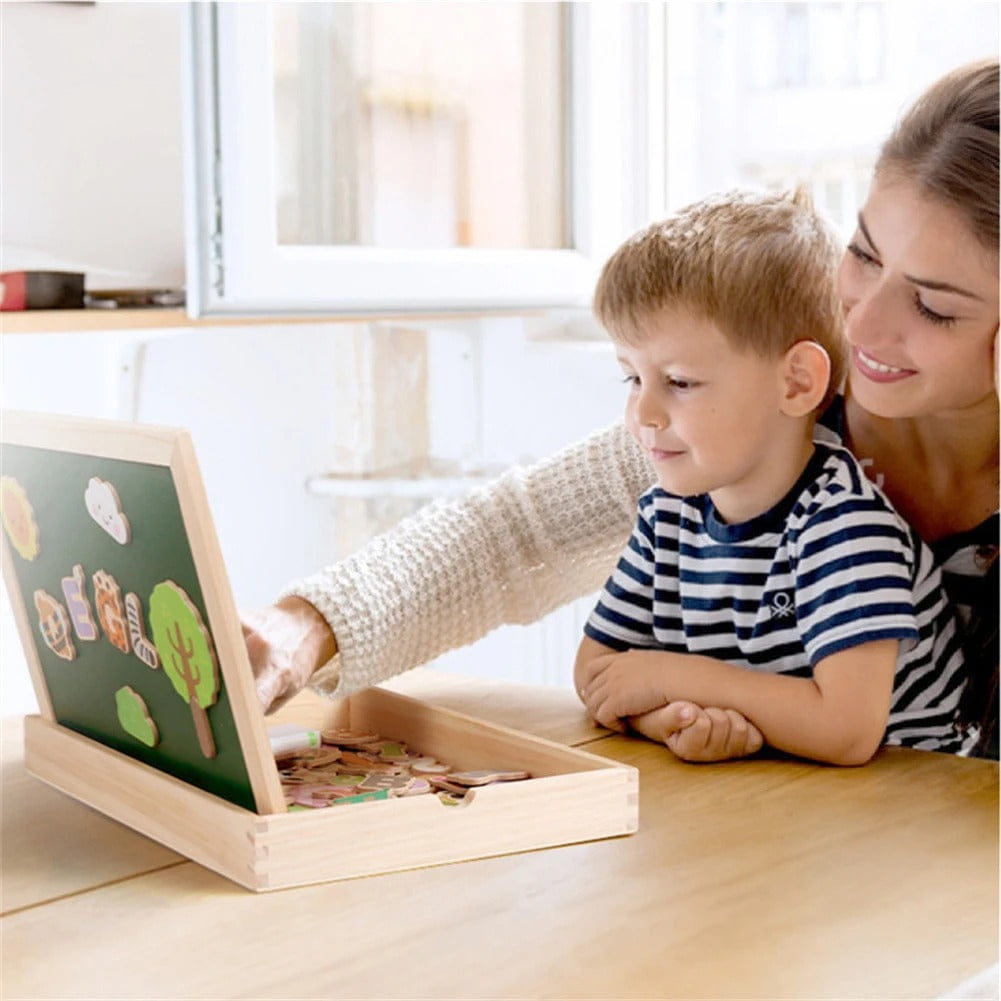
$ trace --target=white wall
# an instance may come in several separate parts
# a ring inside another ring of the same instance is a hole
[[[180,77],[180,28],[183,3],[103,3],[89,4],[3,3],[0,7],[0,190],[3,194],[2,271],[22,266],[12,247],[22,247],[104,270],[88,278],[88,287],[154,286],[181,287],[184,279]]]

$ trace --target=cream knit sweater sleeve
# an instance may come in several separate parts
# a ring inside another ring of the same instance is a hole
[[[653,471],[623,425],[619,423],[528,468],[515,467],[494,482],[455,502],[430,504],[347,559],[291,584],[283,593],[308,599],[326,617],[337,639],[340,654],[313,675],[311,686],[324,694],[342,696],[419,665],[447,651],[475,641],[504,623],[531,623],[564,603],[601,587],[634,526],[637,498],[654,480]]]

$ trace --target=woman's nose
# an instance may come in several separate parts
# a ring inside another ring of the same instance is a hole
[[[845,335],[850,343],[857,345],[872,345],[889,340],[895,329],[895,313],[892,297],[884,287],[875,284],[842,301],[845,312]]]

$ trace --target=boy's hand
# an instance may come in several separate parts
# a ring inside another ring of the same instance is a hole
[[[684,672],[689,665],[684,654],[671,655],[663,651],[628,650],[616,651],[585,636],[580,644],[574,670],[577,693],[596,722],[624,734],[631,727],[650,739],[664,743],[677,757],[690,762],[720,761],[748,756],[762,748],[764,741],[761,731],[740,713],[732,709],[704,708],[694,702],[670,698],[673,672]]]
[[[756,727],[736,711],[716,708],[703,708],[693,703],[678,701],[628,720],[629,725],[637,732],[654,741],[665,744],[677,757],[689,762],[713,762],[745,757],[758,751],[765,741]]]
[[[623,719],[632,716],[637,716],[666,705],[669,700],[665,695],[663,682],[665,653],[659,652],[659,657],[644,656],[645,650],[628,650],[621,652],[615,651],[589,658],[582,664],[579,658],[575,676],[578,692],[589,713],[600,725],[622,732],[626,729]]]
[[[703,709],[691,703],[678,702],[672,703],[659,712],[665,713],[674,709],[681,722],[685,708],[689,708],[693,716],[691,722],[668,733],[664,740],[667,746],[677,757],[689,762],[712,762],[745,757],[756,753],[764,744],[763,736],[756,726],[735,710],[710,707]],[[667,719],[667,723],[675,726],[674,719]]]

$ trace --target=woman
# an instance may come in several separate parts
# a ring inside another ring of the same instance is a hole
[[[998,63],[987,61],[960,68],[934,84],[906,114],[882,148],[870,193],[840,269],[839,284],[852,360],[848,384],[823,421],[833,435],[847,445],[934,550],[944,569],[950,599],[963,623],[970,680],[963,702],[964,723],[980,728],[977,753],[997,758],[998,474],[998,400],[995,388],[995,346],[998,324]],[[427,508],[349,559],[292,585],[276,605],[245,618],[245,632],[262,704],[273,707],[308,683],[329,694],[348,694],[481,637],[501,623],[526,623],[601,585],[632,526],[636,499],[653,481],[653,472],[620,424],[526,470],[515,470],[460,503]],[[677,753],[692,760],[712,760],[751,753],[760,746],[760,733],[736,713],[677,704],[678,727],[685,727]]]

